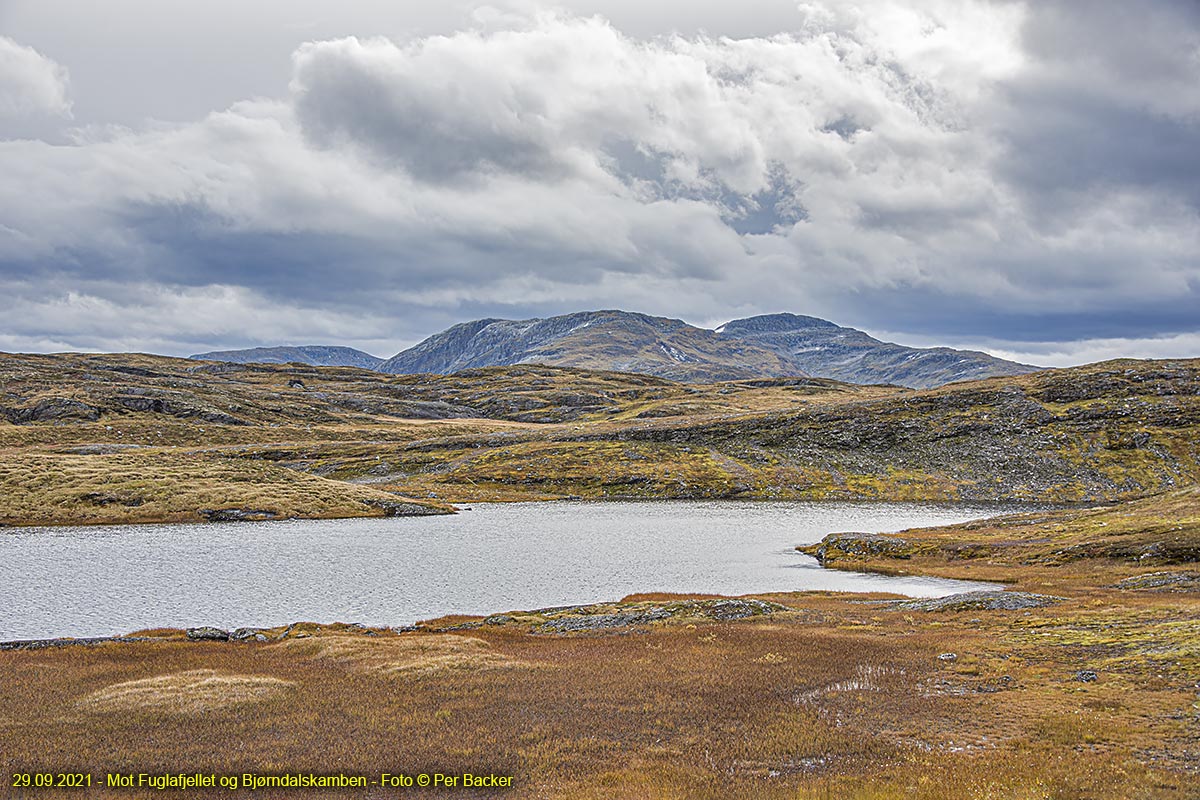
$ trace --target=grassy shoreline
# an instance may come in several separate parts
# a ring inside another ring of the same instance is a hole
[[[917,552],[832,558],[834,567],[902,566],[909,572],[970,579],[1009,578],[1014,592],[1053,597],[1045,604],[1012,609],[978,604],[936,609],[886,596],[801,593],[754,596],[751,602],[681,595],[634,595],[617,603],[431,620],[410,631],[304,624],[262,632],[266,641],[189,641],[182,631],[141,631],[146,641],[0,652],[0,670],[13,678],[0,687],[0,724],[13,747],[0,756],[0,771],[86,766],[98,770],[205,771],[492,772],[514,776],[513,796],[527,797],[1062,797],[1066,798],[1191,797],[1200,764],[1200,576],[1184,549],[1161,549],[1156,562],[1131,562],[1110,547],[1071,549],[1121,521],[1112,539],[1146,548],[1169,533],[1197,541],[1198,490],[1193,489],[1099,510],[1069,509],[896,534]],[[124,797],[118,790],[93,790],[88,796]],[[412,796],[446,796],[432,789]]]

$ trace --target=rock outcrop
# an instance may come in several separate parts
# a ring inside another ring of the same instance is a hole
[[[839,533],[826,536],[816,545],[798,547],[797,549],[815,557],[822,565],[847,558],[857,558],[880,557],[903,559],[909,559],[914,551],[912,545],[904,539],[889,535],[865,533]]]
[[[890,604],[887,608],[894,611],[950,612],[984,610],[1007,610],[1011,611],[1045,607],[1062,601],[1066,598],[1016,591],[994,590],[985,590],[951,595],[939,598],[910,600]]]

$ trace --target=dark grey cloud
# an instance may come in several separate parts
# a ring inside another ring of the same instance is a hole
[[[1129,187],[1141,189],[1160,189],[1176,194],[1200,209],[1200,159],[1195,158],[1200,139],[1200,119],[1187,120],[1149,114],[1143,110],[1113,107],[1095,98],[1082,98],[1071,91],[1024,87],[1014,90],[1013,103],[1021,118],[1009,133],[1010,150],[1004,164],[1005,173],[1015,183],[1040,196],[1059,198],[1068,193],[1113,190]]]
[[[533,178],[544,178],[553,165],[553,129],[546,123],[547,109],[535,86],[509,82],[468,48],[457,48],[440,39],[425,40],[403,49],[389,41],[361,42],[355,38],[305,45],[294,56],[296,67],[292,85],[296,113],[306,137],[318,146],[328,148],[361,147],[387,164],[395,164],[424,181],[442,181],[496,169],[526,174]]]
[[[1023,72],[1003,86],[998,125],[1007,147],[1001,171],[1045,212],[1055,204],[1093,203],[1096,193],[1127,190],[1168,193],[1200,210],[1200,161],[1195,155],[1200,147],[1200,4],[1187,0],[1138,4],[1103,0],[1085,5],[1064,2],[1032,4],[1022,30],[1022,42],[1032,62]],[[1072,202],[1070,193],[1087,193]]]
[[[1200,331],[1200,311],[1193,295],[1182,295],[1173,299],[1160,299],[1079,309],[1065,309],[1053,314],[998,304],[988,307],[962,304],[959,297],[932,289],[926,291],[912,290],[866,292],[848,303],[843,298],[836,301],[844,323],[870,328],[883,327],[889,330],[914,331],[948,341],[970,336],[1013,343],[1030,343],[1122,338],[1133,339],[1158,337],[1167,332]]]

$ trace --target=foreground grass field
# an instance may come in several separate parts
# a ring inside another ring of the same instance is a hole
[[[1093,512],[1067,511],[904,533],[891,558],[866,557],[856,564],[1009,580],[1010,592],[947,604],[819,593],[764,596],[758,604],[648,594],[601,606],[434,620],[408,632],[310,624],[261,632],[265,641],[190,641],[179,631],[143,631],[144,641],[0,651],[0,773],[91,769],[100,781],[104,772],[327,773],[494,773],[514,776],[512,796],[556,798],[1184,798],[1197,796],[1200,764],[1200,579],[1184,550],[1153,546],[1168,539],[1198,544],[1199,494],[1186,489],[1164,497]],[[1110,549],[1079,547],[1119,521],[1114,537],[1155,553],[1140,560]],[[495,796],[495,792],[368,788],[334,796]],[[59,796],[131,797],[130,790],[93,788]],[[295,790],[270,796],[331,796],[329,791]],[[1045,558],[1048,539],[1073,558]],[[7,796],[52,797],[7,788]],[[174,796],[214,797],[199,790]]]

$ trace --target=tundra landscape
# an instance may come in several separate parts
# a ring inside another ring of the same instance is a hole
[[[736,598],[645,594],[556,609],[494,609],[492,616],[435,618],[403,630],[321,621],[254,630],[141,630],[113,640],[58,640],[3,644],[4,769],[11,774],[102,765],[110,772],[266,773],[399,771],[512,775],[519,797],[1190,797],[1200,761],[1200,571],[1200,434],[1200,362],[1128,360],[915,390],[804,378],[685,384],[644,375],[531,365],[475,369],[448,376],[389,375],[353,368],[200,362],[154,356],[81,355],[3,356],[2,523],[11,526],[441,514],[467,502],[579,498],[1017,499],[1052,504],[1044,510],[892,536],[836,531],[806,550],[827,567],[991,581],[998,590],[935,599],[801,592]],[[95,797],[128,797],[127,789],[93,787]],[[348,796],[391,796],[379,788]]]
[[[1195,0],[354,0],[0,1],[0,798],[260,798],[636,800],[1200,800],[1200,4]]]

